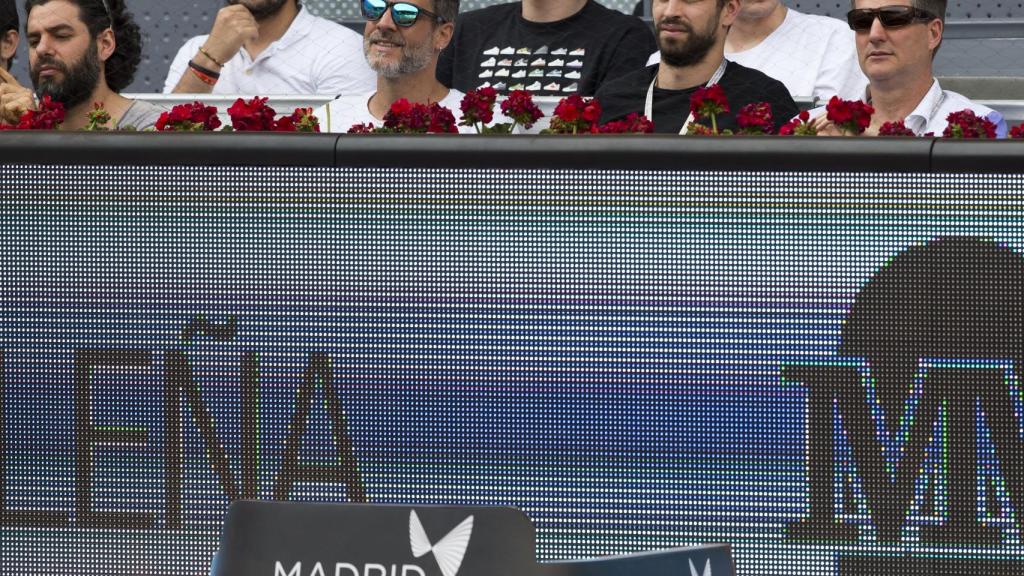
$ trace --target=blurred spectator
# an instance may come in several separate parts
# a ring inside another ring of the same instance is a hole
[[[228,5],[218,12],[210,34],[194,37],[185,43],[172,62],[164,87],[164,93],[271,94],[305,94],[344,95],[362,93],[373,86],[374,76],[360,53],[361,42],[358,34],[336,23],[312,15],[296,0],[228,0]]]
[[[492,85],[501,95],[517,89],[526,89],[535,95],[562,96],[577,93],[586,96],[594,95],[603,83],[642,67],[647,57],[656,47],[650,28],[640,19],[605,7],[594,0],[524,0],[488,7],[460,15],[451,46],[442,54],[438,69],[438,79],[446,85],[464,91]]]
[[[143,129],[153,126],[163,110],[145,101],[127,99],[118,93],[131,83],[141,58],[141,39],[138,27],[130,13],[125,10],[124,0],[26,0],[27,23],[26,28],[30,74],[36,95],[63,103],[66,112],[63,129],[78,129],[85,126],[94,103],[101,103],[111,117],[110,127],[117,128],[133,127]],[[31,91],[21,85],[4,69],[0,74],[0,113],[5,123],[15,124],[24,111],[38,107]]]
[[[9,71],[11,66],[11,62],[18,46],[19,38],[18,27],[19,29],[19,18],[15,2],[15,0],[0,0],[0,66]]]
[[[783,84],[759,71],[725,60],[724,49],[726,34],[740,10],[739,0],[656,0],[652,9],[661,56],[661,62],[635,71],[604,85],[596,95],[603,109],[602,122],[620,119],[631,113],[642,113],[653,121],[657,133],[684,133],[693,121],[710,127],[710,122],[703,119],[694,119],[690,113],[690,97],[700,88],[717,84],[723,89],[731,113],[718,115],[717,124],[718,129],[736,129],[735,114],[745,105],[763,102],[770,105],[776,130],[798,112],[797,106]]]
[[[864,135],[876,135],[884,122],[901,122],[917,135],[932,133],[939,136],[946,129],[948,114],[968,109],[996,124],[996,136],[1002,138],[1007,135],[1007,124],[1000,113],[954,92],[942,90],[932,73],[933,60],[942,40],[947,0],[853,0],[853,9],[847,15],[849,25],[855,32],[855,42],[860,65],[869,80],[869,86],[860,97],[876,110]],[[811,112],[820,134],[835,135],[841,132],[825,118],[825,107],[821,107]]]

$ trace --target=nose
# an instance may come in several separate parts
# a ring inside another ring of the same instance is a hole
[[[872,22],[871,28],[869,30],[869,40],[873,42],[878,42],[885,38],[887,33],[885,28],[882,24],[880,19],[877,16]]]
[[[50,55],[54,54],[54,43],[50,42],[49,35],[43,34],[39,39],[34,49],[38,55]]]
[[[379,28],[383,28],[391,30],[396,30],[397,26],[394,22],[392,18],[392,14],[391,5],[384,12],[380,19],[377,21],[376,26]]]

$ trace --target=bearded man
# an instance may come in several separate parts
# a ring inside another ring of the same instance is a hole
[[[756,70],[725,60],[724,51],[726,36],[740,9],[739,0],[655,0],[652,7],[661,61],[604,85],[596,95],[603,109],[602,122],[620,119],[631,113],[642,113],[652,121],[657,133],[686,133],[690,124],[696,123],[711,127],[710,119],[694,118],[690,113],[690,98],[697,89],[717,84],[724,90],[730,112],[716,116],[717,128],[737,130],[735,115],[744,106],[765,101],[770,107],[775,131],[799,112],[797,106],[783,84]]]
[[[311,15],[297,0],[227,0],[227,5],[218,11],[210,34],[194,37],[185,43],[172,62],[164,87],[164,93],[204,93],[254,95],[299,94],[345,95],[361,93],[373,86],[375,76],[360,54],[360,39],[357,33],[331,21]]]
[[[458,0],[408,0],[397,2],[386,0],[361,0],[361,9],[366,22],[363,39],[365,59],[376,74],[376,89],[359,96],[338,98],[313,113],[321,121],[321,130],[329,132],[347,132],[353,125],[371,123],[379,127],[392,102],[403,98],[412,103],[428,104],[437,103],[457,113],[464,94],[457,90],[448,88],[436,79],[436,71],[439,55],[452,39],[459,4]],[[474,132],[474,127],[460,126],[460,132]]]
[[[141,35],[131,15],[125,9],[124,0],[25,0],[26,32],[31,80],[36,93],[23,87],[5,70],[0,71],[0,121],[15,125],[23,112],[38,107],[34,96],[41,98],[47,96],[65,106],[64,129],[78,129],[87,126],[94,103],[99,103],[112,116],[108,126],[115,129],[131,127],[143,129],[153,126],[163,110],[146,102],[125,98],[118,93],[130,84],[141,58]]]

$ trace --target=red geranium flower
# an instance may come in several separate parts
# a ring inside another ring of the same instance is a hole
[[[563,134],[594,133],[598,132],[598,124],[602,111],[600,104],[594,99],[585,99],[577,94],[573,94],[561,100],[555,109],[549,132]]]
[[[27,110],[21,115],[17,124],[12,126],[2,126],[6,130],[53,130],[59,128],[63,122],[65,115],[64,105],[61,102],[53,101],[49,95],[45,95],[40,102],[37,110]]]
[[[713,84],[706,87],[700,87],[691,95],[690,104],[690,110],[695,118],[708,118],[711,122],[711,129],[710,134],[718,134],[717,119],[718,114],[727,113],[730,109],[724,91],[720,85]],[[696,123],[691,123],[687,133],[704,135],[709,133],[698,128]]]
[[[652,133],[654,130],[654,125],[646,116],[636,113],[630,113],[624,120],[612,121],[600,126],[599,133],[612,134]]]
[[[240,98],[227,110],[231,120],[233,129],[237,131],[262,131],[273,130],[275,125],[274,118],[276,114],[273,108],[267,105],[268,97],[255,97],[247,102]]]
[[[527,129],[531,128],[539,119],[543,117],[543,112],[537,107],[533,101],[531,93],[525,90],[516,90],[511,92],[501,104],[501,110],[507,117],[512,119],[516,124],[521,125]]]
[[[770,105],[766,102],[757,102],[745,106],[741,108],[736,117],[737,124],[739,128],[739,133],[743,134],[756,135],[771,134],[774,126],[773,122],[773,118]]]
[[[274,131],[293,132],[320,132],[319,123],[317,117],[312,114],[312,108],[296,108],[292,114],[288,116],[282,116],[275,121],[274,126]]]
[[[483,126],[493,121],[493,108],[497,98],[497,91],[489,86],[467,92],[460,103],[460,108],[463,114],[459,125],[476,127],[478,133],[483,131]]]
[[[779,128],[778,135],[783,136],[813,136],[817,135],[817,129],[810,121],[809,111],[803,110],[796,117]]]
[[[1009,133],[1009,137],[1015,139],[1024,139],[1024,123],[1017,126],[1010,129]]]
[[[155,129],[159,131],[213,131],[222,125],[217,113],[217,109],[212,106],[207,106],[197,100],[191,104],[183,104],[172,107],[171,111],[162,113],[156,122]]]
[[[947,126],[943,133],[943,137],[948,138],[979,139],[987,138],[990,139],[996,137],[996,125],[985,117],[978,117],[971,109],[966,109],[961,111],[950,113],[947,117]]]
[[[841,99],[837,96],[833,96],[826,106],[827,118],[835,124],[842,132],[857,135],[862,134],[870,124],[874,109],[870,105],[858,100],[849,101]]]
[[[915,137],[916,135],[911,129],[907,128],[904,121],[900,120],[895,122],[886,122],[882,124],[879,130],[879,136],[908,137]]]

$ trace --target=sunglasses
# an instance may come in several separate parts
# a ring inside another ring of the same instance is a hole
[[[851,29],[858,32],[870,31],[876,17],[884,28],[897,28],[909,25],[914,22],[927,22],[939,18],[924,10],[910,6],[886,6],[876,9],[855,9],[847,12],[847,21]]]
[[[401,27],[410,27],[415,24],[420,15],[425,15],[442,24],[446,19],[437,14],[407,2],[392,2],[384,0],[361,0],[361,9],[363,16],[370,21],[377,21],[381,19],[386,11],[390,8],[392,22]]]

